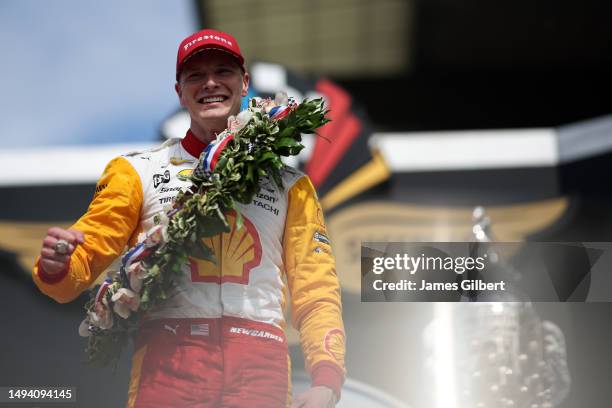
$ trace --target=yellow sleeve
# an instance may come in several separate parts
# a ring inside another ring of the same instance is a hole
[[[288,207],[284,235],[284,259],[291,299],[293,326],[299,330],[305,361],[306,370],[310,373],[313,385],[325,385],[335,390],[338,397],[346,373],[344,365],[345,343],[345,335],[342,317],[342,310],[340,288],[335,268],[335,261],[324,223],[323,213],[311,181],[307,176],[302,176],[288,192]]]
[[[51,278],[38,268],[38,259],[33,270],[33,279],[41,291],[62,304],[74,299],[82,292],[87,289],[124,249],[127,242],[138,225],[143,195],[140,177],[131,164],[123,156],[114,159],[108,164],[96,186],[96,192],[87,212],[70,228],[82,231],[85,237],[85,244],[78,245],[71,257],[69,267],[62,276]]]

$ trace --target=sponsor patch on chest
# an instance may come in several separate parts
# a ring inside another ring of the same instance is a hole
[[[256,198],[257,199],[254,199],[252,203],[255,207],[264,209],[265,210],[270,212],[276,216],[278,216],[280,213],[279,209],[270,203]]]
[[[170,180],[170,174],[169,170],[167,170],[162,174],[154,174],[153,176],[153,180],[154,188],[157,188],[160,184],[164,183],[168,183]]]

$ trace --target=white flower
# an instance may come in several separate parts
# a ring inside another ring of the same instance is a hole
[[[143,285],[143,280],[139,278],[138,278],[136,274],[130,274],[129,277],[130,286],[135,293],[140,293],[142,289]]]
[[[88,312],[88,317],[91,324],[103,329],[107,330],[113,327],[113,319],[112,314],[108,308],[103,304],[98,302],[94,307],[93,311]]]
[[[227,133],[234,135],[234,139],[238,141],[238,134],[247,124],[251,119],[253,115],[253,112],[249,110],[243,110],[236,116],[231,116],[228,118]]]
[[[130,317],[131,312],[126,304],[119,303],[115,303],[113,307],[114,312],[118,315],[124,319],[126,319]]]
[[[161,211],[154,216],[154,223],[157,225],[168,225],[169,221],[169,218],[166,211]],[[169,208],[172,208],[171,204]]]
[[[227,127],[226,127],[229,132],[231,132],[237,124],[237,120],[235,116],[234,115],[230,115],[227,120]]]
[[[131,264],[129,268],[127,269],[132,273],[136,273],[136,275],[139,279],[143,279],[147,276],[147,272],[140,262],[136,262],[136,263]]]
[[[130,286],[135,292],[140,293],[142,289],[143,284],[143,280],[147,274],[146,270],[143,268],[140,262],[133,262],[128,268],[128,274]]]
[[[275,97],[274,101],[277,106],[284,106],[288,105],[289,100],[286,92],[277,92],[275,96]]]
[[[236,119],[237,119],[238,125],[239,126],[237,130],[239,131],[247,125],[248,123],[252,118],[254,114],[251,111],[247,110],[242,110],[238,115]]]
[[[166,225],[156,225],[147,232],[147,236],[145,240],[145,246],[148,248],[158,245],[163,244],[166,240],[167,236],[166,229]]]
[[[138,310],[140,303],[140,298],[138,294],[126,288],[120,288],[112,297],[111,299],[114,303],[113,311],[126,320],[129,317],[130,313]]]
[[[91,334],[89,330],[90,323],[88,318],[85,318],[80,324],[78,330],[79,335],[82,337],[89,337]]]
[[[263,111],[267,114],[275,107],[277,106],[274,101],[270,99],[265,99],[263,105]]]
[[[263,108],[264,99],[263,99],[259,97],[254,97],[250,99],[249,104],[249,110],[253,112],[260,112]]]

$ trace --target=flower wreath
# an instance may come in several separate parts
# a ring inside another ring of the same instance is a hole
[[[90,300],[86,303],[86,316],[79,328],[79,334],[88,338],[87,361],[93,365],[105,366],[112,362],[117,363],[121,352],[137,329],[141,317],[148,311],[168,298],[190,257],[215,262],[212,250],[203,243],[203,239],[231,230],[225,215],[230,210],[236,211],[236,228],[241,229],[244,223],[236,203],[249,204],[260,188],[260,178],[265,177],[272,179],[279,188],[283,189],[281,173],[284,167],[281,156],[297,155],[304,147],[301,143],[301,135],[314,133],[328,121],[322,99],[305,100],[299,104],[282,92],[273,99],[251,98],[247,109],[228,119],[228,126],[202,153],[194,170],[188,178],[192,184],[187,190],[179,193],[173,205],[156,216],[156,226],[147,232],[137,245],[131,248],[123,255],[119,271],[109,272],[106,281],[91,290]]]

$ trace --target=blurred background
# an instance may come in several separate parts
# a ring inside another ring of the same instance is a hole
[[[84,343],[77,335],[85,298],[60,306],[38,292],[29,275],[46,229],[53,225],[68,226],[85,211],[105,163],[121,153],[153,146],[168,137],[183,137],[187,126],[173,89],[177,46],[185,36],[203,27],[228,31],[236,37],[246,57],[252,80],[251,95],[269,96],[282,89],[297,98],[324,96],[334,120],[320,132],[325,137],[304,139],[307,147],[292,163],[310,174],[324,206],[343,288],[344,312],[348,343],[347,364],[351,387],[343,403],[349,407],[350,395],[368,395],[382,406],[440,407],[471,406],[453,384],[464,384],[470,373],[454,372],[449,376],[426,362],[437,361],[431,335],[449,339],[447,347],[460,347],[435,320],[450,328],[465,320],[483,337],[494,334],[505,344],[539,343],[535,364],[563,360],[572,384],[563,375],[552,390],[561,400],[523,402],[517,406],[609,407],[612,394],[606,375],[612,370],[610,314],[612,306],[606,303],[542,303],[521,311],[508,307],[504,328],[491,327],[501,310],[484,313],[460,305],[444,307],[431,303],[361,303],[360,243],[367,241],[474,241],[474,207],[482,206],[489,218],[488,236],[495,241],[612,241],[611,193],[612,155],[612,44],[611,5],[601,1],[495,0],[389,0],[285,1],[210,0],[102,2],[11,0],[0,3],[0,42],[4,57],[0,69],[0,273],[0,385],[77,385],[79,407],[121,406],[125,401],[130,363],[126,354],[115,372],[88,368],[82,364]],[[546,354],[545,322],[555,324],[555,358]],[[296,374],[304,365],[293,333],[291,353]],[[440,397],[458,392],[451,402]],[[472,343],[465,355],[477,354]]]

